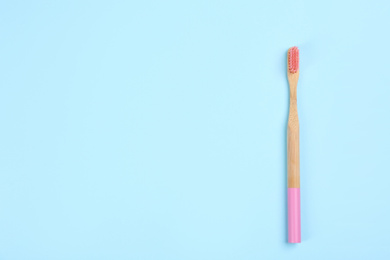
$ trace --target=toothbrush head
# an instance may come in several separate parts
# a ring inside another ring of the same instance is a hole
[[[288,51],[288,68],[289,72],[293,74],[299,71],[299,49],[295,46],[293,47],[291,47]]]

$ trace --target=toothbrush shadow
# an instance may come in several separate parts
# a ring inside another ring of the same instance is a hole
[[[288,243],[288,226],[287,205],[288,207],[287,198],[287,148],[287,132],[286,134],[288,123],[288,112],[287,114],[287,118],[285,122],[284,126],[285,131],[283,131],[283,141],[284,139],[283,146],[284,144],[283,151],[283,159],[284,163],[283,172],[284,176],[283,177],[283,184],[282,188],[283,192],[283,209],[284,219],[283,217],[284,223],[284,234],[285,242],[287,246],[291,247],[294,244]]]

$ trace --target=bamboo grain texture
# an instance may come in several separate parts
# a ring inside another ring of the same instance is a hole
[[[290,90],[290,101],[288,122],[287,131],[287,168],[288,180],[287,182],[288,188],[300,188],[300,173],[299,140],[299,125],[297,105],[297,86],[299,75],[299,70],[295,73],[290,73],[287,67],[287,74]]]

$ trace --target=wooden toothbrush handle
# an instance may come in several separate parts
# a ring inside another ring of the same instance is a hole
[[[288,188],[300,188],[300,175],[299,140],[299,125],[297,107],[296,99],[292,99],[290,102],[290,108],[288,124],[287,131],[287,162],[288,184]]]

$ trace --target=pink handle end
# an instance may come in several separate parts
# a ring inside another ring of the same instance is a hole
[[[300,243],[301,241],[301,226],[300,205],[300,188],[288,188],[288,242],[291,243]]]

